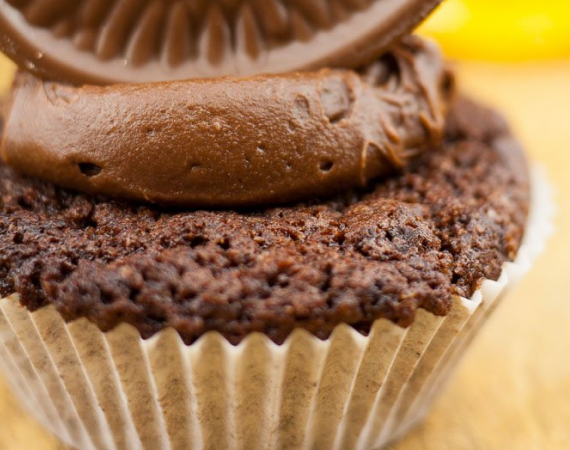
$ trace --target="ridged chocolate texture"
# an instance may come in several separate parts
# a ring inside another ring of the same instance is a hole
[[[328,196],[351,188],[365,186],[370,180],[403,167],[414,156],[437,146],[442,139],[449,79],[437,48],[416,38],[409,38],[379,61],[365,68],[362,72],[327,70],[311,73],[129,85],[78,88],[40,80],[24,72],[18,78],[9,101],[4,136],[0,150],[6,163],[28,175],[83,191],[170,205],[197,207],[235,207],[296,201],[318,196]]]
[[[104,84],[122,82],[147,82],[230,75],[249,76],[262,73],[281,73],[327,67],[354,67],[372,61],[398,39],[409,32],[439,4],[441,0],[0,0],[0,48],[22,67],[43,78],[76,83]]]

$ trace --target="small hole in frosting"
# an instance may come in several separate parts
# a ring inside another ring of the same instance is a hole
[[[197,163],[193,163],[189,166],[191,174],[197,171],[201,168],[201,165]]]
[[[321,161],[319,167],[322,172],[330,172],[332,169],[335,163],[329,160],[323,160],[325,161]]]
[[[153,137],[155,134],[155,130],[151,128],[148,128],[146,131],[146,132],[149,137]]]
[[[266,149],[262,146],[258,146],[257,149],[257,153],[261,155],[265,154],[266,153]]]
[[[85,162],[83,163],[79,163],[78,166],[82,174],[88,177],[92,177],[97,175],[101,173],[102,169],[98,166],[94,164]]]

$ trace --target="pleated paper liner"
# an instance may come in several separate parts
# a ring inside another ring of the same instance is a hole
[[[366,338],[347,325],[339,325],[328,340],[322,341],[303,330],[296,330],[283,345],[276,345],[263,335],[254,333],[237,346],[231,346],[219,333],[209,332],[191,346],[186,346],[175,331],[169,329],[144,342],[136,329],[125,324],[106,334],[83,318],[67,325],[54,308],[49,306],[32,314],[20,306],[16,295],[0,300],[0,365],[15,393],[43,425],[68,445],[83,450],[195,450],[270,450],[360,450],[379,449],[408,430],[425,416],[432,401],[477,331],[503,295],[527,272],[551,231],[552,206],[550,188],[543,175],[535,171],[533,177],[533,201],[524,241],[515,262],[506,264],[498,282],[487,280],[471,299],[456,297],[450,314],[439,318],[420,309],[412,326],[405,330],[386,320],[378,320]]]

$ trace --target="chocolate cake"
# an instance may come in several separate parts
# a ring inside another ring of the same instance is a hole
[[[70,446],[84,450],[197,449],[299,450],[378,449],[402,435],[426,415],[430,404],[486,317],[529,266],[547,234],[548,199],[542,201],[541,182],[531,181],[525,156],[500,115],[456,93],[454,76],[437,45],[411,33],[441,0],[0,0],[0,47],[20,68],[1,110],[0,147],[0,369],[43,424]]]
[[[376,181],[363,190],[354,190],[338,196],[280,207],[245,210],[177,210],[77,193],[20,175],[7,166],[0,166],[0,295],[19,294],[22,304],[33,311],[51,303],[69,321],[85,316],[105,331],[125,322],[134,325],[145,339],[167,327],[173,327],[189,345],[209,330],[218,331],[235,345],[253,331],[265,332],[275,343],[282,343],[295,328],[303,328],[324,340],[339,323],[347,323],[365,335],[375,320],[384,317],[406,328],[413,322],[418,307],[440,316],[449,313],[452,295],[470,296],[484,278],[498,279],[504,262],[514,259],[522,237],[529,204],[529,186],[525,158],[499,115],[468,100],[457,98],[448,115],[443,146],[423,154],[398,173]]]

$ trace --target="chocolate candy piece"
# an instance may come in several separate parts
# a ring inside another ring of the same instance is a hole
[[[32,0],[0,0],[0,48],[23,68],[43,78],[80,84],[87,83],[100,84],[163,81],[220,76],[224,75],[247,76],[263,73],[281,73],[327,67],[355,67],[373,60],[398,39],[410,31],[439,4],[440,0]]]
[[[416,38],[409,38],[380,60],[360,72],[325,69],[319,72],[245,78],[224,78],[103,87],[77,87],[42,81],[26,73],[21,73],[8,100],[1,154],[7,163],[23,173],[83,191],[179,206],[230,207],[289,202],[323,196],[366,185],[369,180],[404,166],[412,156],[438,145],[442,136],[449,82],[449,77],[437,48]]]

